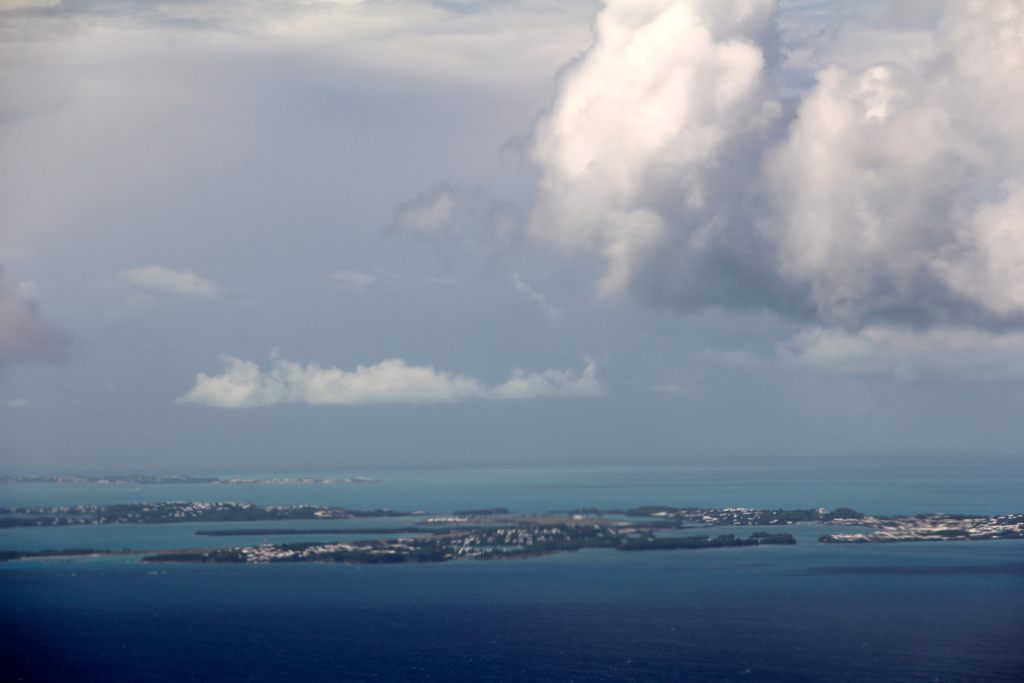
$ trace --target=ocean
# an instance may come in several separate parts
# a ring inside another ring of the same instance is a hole
[[[796,524],[797,545],[628,553],[600,548],[522,560],[406,565],[282,564],[260,565],[157,565],[140,563],[136,555],[0,563],[0,676],[11,681],[897,681],[1024,682],[1024,541],[838,545],[816,543],[823,527]],[[523,514],[592,506],[606,508],[654,504],[711,507],[808,508],[849,506],[871,514],[953,513],[1000,514],[1024,512],[1024,463],[1004,460],[953,463],[854,464],[761,463],[757,466],[574,467],[250,474],[246,476],[372,477],[377,483],[192,485],[13,484],[0,486],[0,505],[8,507],[88,503],[228,500],[270,505],[306,503],[444,513],[457,509],[502,506]],[[218,538],[192,536],[199,524],[0,529],[0,549],[87,547],[143,550],[318,539],[314,537]],[[216,528],[243,527],[247,524],[210,524]],[[340,527],[342,521],[304,523]],[[373,520],[385,528],[396,520]]]

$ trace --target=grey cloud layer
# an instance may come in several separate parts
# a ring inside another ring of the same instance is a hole
[[[556,102],[534,131],[530,156],[541,169],[540,198],[528,228],[532,236],[567,249],[598,254],[607,266],[598,291],[609,296],[630,289],[661,305],[687,310],[718,306],[735,309],[772,309],[787,317],[855,330],[874,324],[1001,329],[1024,327],[1024,79],[1024,4],[1008,0],[949,3],[933,37],[933,49],[912,53],[905,64],[883,63],[856,72],[831,65],[817,71],[817,84],[796,103],[780,100],[772,75],[778,59],[774,1],[611,1],[598,17],[594,47],[563,73]]]
[[[455,375],[427,366],[410,366],[400,359],[390,359],[371,366],[359,366],[353,371],[321,367],[313,362],[306,366],[276,358],[270,370],[264,373],[256,363],[224,355],[225,372],[217,377],[199,373],[195,387],[177,401],[226,408],[253,407],[289,403],[352,405],[375,403],[424,403],[455,402],[471,398],[499,400],[519,400],[553,395],[574,396],[600,395],[604,391],[595,376],[596,368],[589,360],[582,373],[552,369],[539,373],[527,373],[516,368],[508,381],[490,388],[475,378],[460,374]]]

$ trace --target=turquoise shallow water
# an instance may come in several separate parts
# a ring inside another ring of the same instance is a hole
[[[540,466],[502,468],[400,470],[369,472],[214,473],[224,478],[241,476],[314,477],[325,478],[367,476],[378,481],[370,484],[244,484],[230,485],[0,484],[0,506],[17,507],[48,505],[175,501],[230,501],[269,505],[315,504],[367,509],[378,508],[448,512],[454,509],[504,506],[522,514],[594,506],[608,508],[655,504],[708,507],[807,508],[848,506],[874,514],[912,514],[926,512],[1005,514],[1024,510],[1024,458],[991,460],[975,458],[958,463],[898,460],[890,463],[845,461],[746,462],[718,465],[640,466]]]
[[[276,543],[348,541],[415,536],[411,533],[391,534],[387,533],[357,534],[266,535],[226,537],[196,536],[195,531],[206,529],[334,529],[354,528],[363,529],[378,527],[386,530],[425,519],[421,517],[402,518],[311,521],[283,521],[220,523],[198,523],[131,525],[90,525],[38,528],[25,527],[0,530],[0,550],[34,550],[72,548],[88,548],[121,551],[127,549],[134,551],[203,548],[231,547],[260,544],[265,541]]]

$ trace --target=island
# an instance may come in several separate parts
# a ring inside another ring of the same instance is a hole
[[[98,555],[108,555],[112,552],[108,549],[71,548],[61,550],[47,549],[35,551],[0,550],[0,562],[31,558],[63,558]]]
[[[416,562],[441,562],[462,559],[492,560],[520,559],[588,548],[609,548],[622,551],[667,550],[745,547],[763,545],[790,545],[796,542],[791,534],[754,533],[749,538],[739,538],[733,534],[660,537],[654,536],[664,526],[575,516],[566,518],[554,517],[522,518],[501,521],[493,526],[440,531],[427,536],[335,543],[308,543],[270,544],[224,549],[175,551],[146,555],[142,561],[152,562],[243,563],[293,562],[342,562],[360,564]]]
[[[868,534],[835,534],[820,536],[819,541],[825,543],[882,543],[932,541],[1024,539],[1024,514],[989,517],[985,516],[924,514],[913,516],[885,517],[862,517],[858,519],[834,519],[822,523],[843,526],[853,525],[878,530]]]

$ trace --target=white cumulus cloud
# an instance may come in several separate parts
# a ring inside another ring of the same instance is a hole
[[[608,264],[599,288],[608,295],[628,286],[669,233],[682,233],[694,253],[708,252],[714,249],[716,206],[714,176],[732,146],[749,137],[756,141],[779,115],[780,106],[770,98],[765,71],[765,58],[757,41],[770,31],[773,6],[769,1],[723,0],[712,2],[677,2],[665,0],[612,0],[597,18],[595,43],[586,55],[564,72],[551,113],[540,120],[534,132],[530,156],[541,169],[540,198],[531,225],[532,235],[570,248],[596,250]],[[743,175],[734,179],[733,190],[738,189]]]
[[[949,327],[1000,330],[1024,328],[1024,47],[1024,4],[1018,0],[946,3],[923,49],[908,51],[901,59],[860,66],[819,65],[814,82],[792,105],[782,103],[772,77],[781,62],[776,2],[765,0],[610,0],[597,18],[593,47],[563,72],[552,107],[534,128],[530,153],[542,174],[529,234],[548,243],[599,256],[606,267],[596,289],[606,295],[630,290],[657,304],[683,310],[717,307],[745,310],[769,309],[791,319],[853,331],[877,324],[919,329]]]
[[[524,399],[550,395],[597,395],[604,392],[595,375],[595,366],[589,360],[582,374],[553,369],[538,373],[526,373],[517,368],[507,382],[489,388],[479,380],[462,374],[455,375],[427,366],[410,366],[400,359],[390,359],[371,366],[359,366],[353,371],[322,367],[314,363],[304,367],[300,364],[275,358],[269,371],[264,373],[256,363],[225,355],[221,358],[226,367],[224,373],[216,377],[199,373],[194,388],[176,401],[225,408],[254,407],[285,403],[354,405],[376,403],[426,403],[455,402],[471,398],[499,400]]]
[[[937,55],[907,66],[883,62],[856,73],[832,66],[818,72],[818,85],[804,98],[786,139],[771,154],[764,170],[772,185],[775,211],[768,233],[778,249],[778,272],[788,281],[805,287],[811,306],[823,321],[851,328],[874,322],[991,327],[1024,325],[1024,117],[1019,116],[1024,103],[1024,4],[995,1],[982,3],[950,2],[936,34]]]
[[[200,276],[189,270],[177,271],[159,266],[147,266],[121,271],[118,275],[119,279],[149,290],[160,293],[188,296],[202,298],[222,298],[223,290],[216,282]]]
[[[589,358],[582,374],[578,375],[572,371],[551,369],[538,373],[527,373],[519,368],[514,370],[510,379],[504,383],[496,386],[486,392],[485,397],[498,400],[513,399],[525,399],[551,395],[586,396],[601,395],[604,390],[596,378],[596,366]]]

